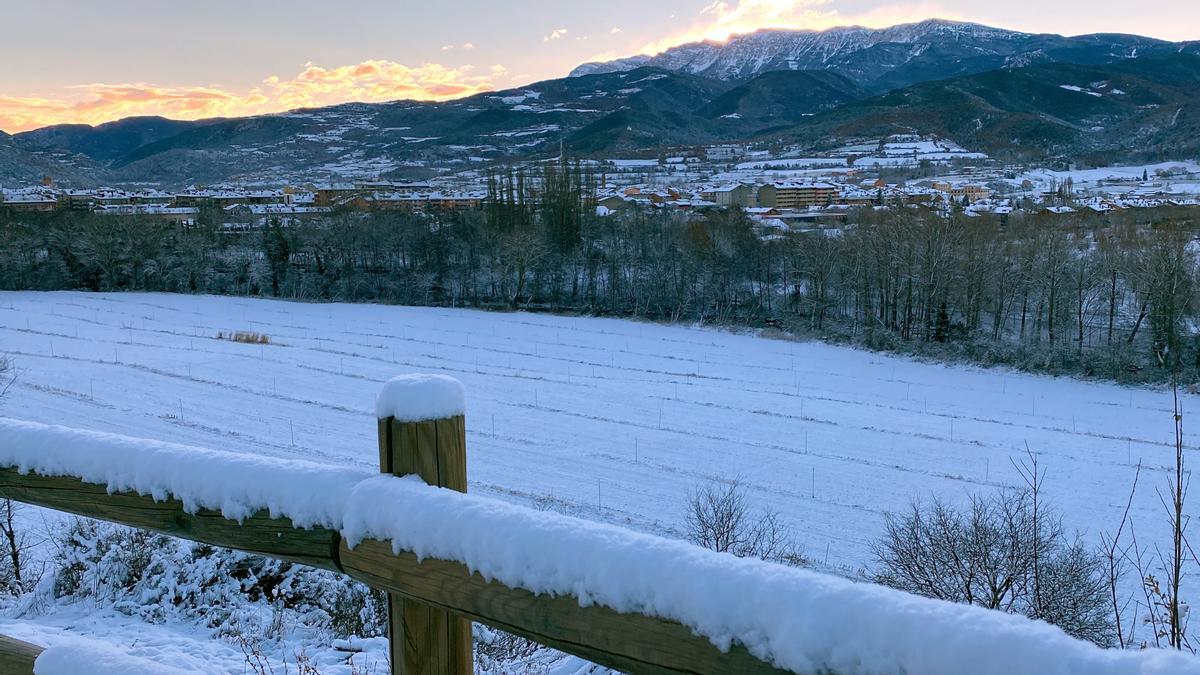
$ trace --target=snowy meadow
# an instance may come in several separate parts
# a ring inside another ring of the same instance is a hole
[[[468,488],[474,493],[666,536],[681,536],[688,493],[711,482],[738,479],[754,507],[777,511],[801,551],[816,567],[853,575],[871,568],[885,513],[903,511],[913,499],[936,496],[955,502],[1023,482],[1015,465],[1033,451],[1046,475],[1042,494],[1062,515],[1065,527],[1092,543],[1119,525],[1138,462],[1144,464],[1131,512],[1143,542],[1168,538],[1158,494],[1174,456],[1171,392],[919,362],[840,347],[629,321],[526,314],[168,295],[164,294],[0,293],[0,352],[10,355],[18,375],[0,409],[3,416],[231,451],[375,470],[378,462],[374,402],[382,383],[399,373],[422,372],[452,375],[467,387]],[[235,645],[207,641],[204,627],[168,623],[152,627],[109,608],[15,606],[0,614],[0,632],[20,638],[52,631],[87,634],[102,641],[127,643],[135,633],[148,656],[242,671],[244,656]],[[1185,417],[1185,446],[1197,446]],[[30,520],[57,516],[33,511]],[[580,664],[558,663],[565,673]]]

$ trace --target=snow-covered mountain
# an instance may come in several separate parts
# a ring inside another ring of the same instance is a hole
[[[622,71],[647,65],[725,80],[750,78],[765,72],[779,70],[832,70],[869,90],[884,91],[927,80],[977,73],[998,68],[1050,61],[1097,63],[1176,50],[1182,46],[1145,37],[1122,35],[1095,35],[1072,37],[1030,34],[969,23],[934,19],[875,30],[859,26],[833,28],[821,31],[768,29],[733,37],[724,42],[707,41],[680,45],[653,56],[640,55],[603,63],[585,63],[570,73],[574,76]]]
[[[574,70],[572,76],[626,70],[645,65],[650,65],[723,79],[740,79],[770,70],[788,69],[809,70],[826,68],[850,55],[884,43],[917,45],[911,56],[920,56],[921,46],[935,41],[976,42],[989,41],[1012,42],[1027,34],[967,23],[952,22],[934,19],[915,24],[906,24],[883,29],[874,29],[858,26],[838,27],[820,31],[804,30],[768,29],[735,36],[726,41],[705,41],[680,45],[653,56],[640,55],[608,62],[585,63]]]
[[[827,137],[919,131],[946,136],[994,154],[1013,146],[1045,153],[1108,150],[1123,156],[1136,151],[1186,157],[1195,144],[1193,112],[1200,69],[1191,55],[1200,55],[1200,43],[1173,43],[1136,36],[1105,34],[1070,37],[1030,34],[965,23],[932,20],[879,30],[856,27],[816,31],[765,30],[719,43],[686,44],[658,55],[580,66],[571,76],[445,102],[351,103],[254,117],[187,122],[141,117],[96,126],[62,125],[0,137],[0,184],[27,185],[49,175],[58,183],[77,186],[153,183],[179,187],[196,183],[333,180],[380,176],[417,179],[557,153],[561,147],[578,156],[599,156],[664,147],[762,139],[764,135],[811,138],[818,128]],[[1128,78],[1126,99],[1064,100],[1059,85],[1086,86],[1113,78]],[[1057,64],[1092,68],[1088,75],[1055,71]],[[996,86],[1004,95],[980,110],[980,92],[996,94]],[[1124,134],[1135,125],[1147,142],[1131,145]],[[1031,125],[1008,128],[1014,117],[1034,115]],[[1043,132],[1046,124],[1066,127],[1049,139]],[[949,90],[963,106],[953,109],[944,97]]]

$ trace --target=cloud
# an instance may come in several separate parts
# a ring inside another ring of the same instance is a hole
[[[554,40],[558,40],[567,35],[568,30],[564,28],[559,28],[553,30],[550,34],[543,36],[543,42],[549,42]]]
[[[623,32],[623,30],[619,27],[614,27],[610,30],[610,34],[619,34]]]
[[[475,48],[475,44],[469,42],[465,43],[460,47],[464,50],[471,50]]]
[[[593,54],[584,60],[586,62],[605,62],[617,59],[624,55],[612,50],[605,51]]]
[[[747,33],[766,28],[801,29],[821,29],[850,24],[879,27],[937,16],[945,18],[956,18],[959,13],[947,10],[939,4],[900,4],[881,7],[862,14],[844,15],[829,7],[830,0],[718,0],[705,7],[691,24],[669,36],[644,45],[640,51],[645,54],[655,54],[677,45],[704,40],[723,41],[734,35]]]
[[[494,89],[496,79],[508,72],[501,64],[492,65],[485,74],[476,74],[471,66],[452,67],[436,64],[410,66],[386,60],[368,60],[360,63],[328,68],[310,63],[296,76],[286,79],[272,75],[248,91],[234,91],[213,87],[189,86],[161,86],[148,83],[95,83],[69,87],[61,98],[17,97],[0,97],[0,129],[13,132],[62,123],[81,123],[96,124],[134,115],[159,115],[176,119],[194,119],[262,114],[304,107],[329,105],[351,101],[377,102],[401,99],[442,100],[456,98]]]

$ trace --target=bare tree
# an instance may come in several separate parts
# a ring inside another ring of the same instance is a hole
[[[1154,547],[1158,565],[1166,579],[1160,581],[1139,557],[1138,564],[1149,609],[1147,620],[1155,630],[1156,645],[1165,639],[1167,647],[1195,651],[1188,636],[1188,607],[1181,597],[1181,588],[1185,576],[1183,568],[1187,558],[1197,559],[1187,538],[1186,530],[1189,518],[1185,511],[1186,498],[1191,474],[1185,469],[1182,412],[1178,391],[1177,376],[1172,376],[1175,460],[1167,492],[1157,491],[1165,511],[1172,536],[1170,550],[1164,553],[1158,546]]]
[[[13,372],[12,361],[6,356],[0,354],[0,400],[2,400],[16,380],[16,376]]]
[[[1039,618],[1062,628],[1073,636],[1107,646],[1113,642],[1113,626],[1102,557],[1090,552],[1079,540],[1067,537],[1059,520],[1042,505],[1035,508],[1035,487],[1023,490],[1006,490],[987,496],[975,496],[964,510],[936,499],[926,505],[915,501],[907,514],[887,516],[884,537],[874,548],[881,569],[875,577],[880,583],[925,596]]]
[[[1184,623],[1186,619],[1181,611],[1180,592],[1183,577],[1182,568],[1184,560],[1185,532],[1187,522],[1184,509],[1190,474],[1185,474],[1183,444],[1183,416],[1179,399],[1177,377],[1173,377],[1172,383],[1173,397],[1173,413],[1175,437],[1175,471],[1170,491],[1170,520],[1172,527],[1172,540],[1173,548],[1170,560],[1170,584],[1171,646],[1181,650],[1186,642]]]
[[[803,560],[795,551],[789,533],[776,512],[768,510],[755,510],[750,506],[745,489],[736,479],[725,483],[710,483],[698,488],[689,494],[685,519],[688,540],[700,546],[720,552],[727,552],[739,557],[752,557],[791,564],[803,564]]]
[[[1120,590],[1121,582],[1128,570],[1133,544],[1124,544],[1122,540],[1127,527],[1132,532],[1132,523],[1130,519],[1130,512],[1142,468],[1140,461],[1137,466],[1128,498],[1119,524],[1115,533],[1101,532],[1101,550],[1104,561],[1112,613],[1115,624],[1115,630],[1119,646],[1124,649],[1134,643],[1136,621],[1131,623],[1126,632],[1123,622],[1123,617],[1131,601],[1128,597],[1123,598]]]
[[[19,595],[29,588],[27,580],[23,578],[23,555],[30,546],[26,533],[17,528],[16,517],[21,509],[21,505],[9,499],[2,499],[0,503],[0,534],[3,538],[4,554],[4,562],[0,564],[0,588],[14,595]],[[0,356],[0,400],[5,396],[16,378],[12,373],[12,362],[8,357]]]
[[[3,538],[5,560],[0,565],[0,588],[16,597],[33,587],[24,573],[24,554],[33,546],[24,530],[18,527],[16,521],[18,513],[22,510],[22,505],[9,499],[2,499],[0,503],[0,534]]]
[[[1150,322],[1152,354],[1166,371],[1174,374],[1178,372],[1183,354],[1182,326],[1185,318],[1193,313],[1195,281],[1196,257],[1190,246],[1191,240],[1184,229],[1173,223],[1168,223],[1164,227],[1151,230],[1137,254],[1137,291],[1143,308],[1142,313]]]

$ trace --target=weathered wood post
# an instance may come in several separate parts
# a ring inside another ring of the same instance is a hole
[[[396,475],[417,475],[428,484],[467,492],[464,392],[459,381],[444,376],[410,375],[387,382],[377,402],[380,472]],[[390,655],[393,675],[471,675],[473,671],[471,622],[467,619],[432,606],[389,593],[388,598]]]

